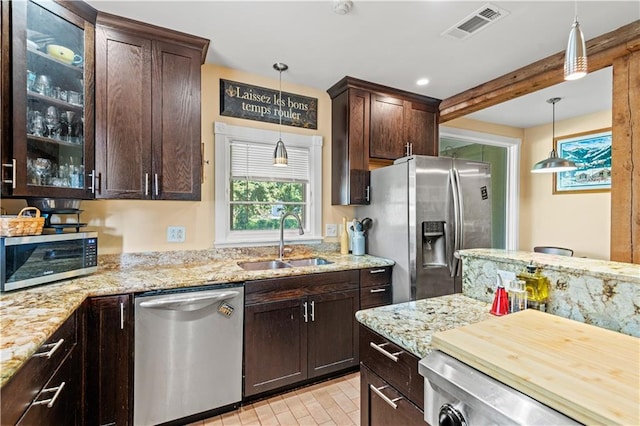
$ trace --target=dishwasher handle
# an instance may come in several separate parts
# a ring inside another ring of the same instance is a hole
[[[206,307],[217,302],[235,297],[241,294],[237,291],[218,291],[214,292],[207,292],[204,294],[199,294],[195,292],[184,294],[177,294],[172,296],[168,296],[152,300],[140,302],[139,306],[143,308],[180,311],[195,311]]]

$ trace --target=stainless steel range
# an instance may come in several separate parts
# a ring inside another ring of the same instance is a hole
[[[440,351],[435,350],[419,362],[419,373],[425,377],[424,420],[432,426],[515,425],[576,425],[580,423],[516,390]]]

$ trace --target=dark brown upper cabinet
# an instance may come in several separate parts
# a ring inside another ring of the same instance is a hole
[[[94,140],[94,46],[96,11],[83,2],[28,1],[2,2],[1,75],[1,93],[2,128],[0,132],[1,196],[65,197],[84,199],[93,198]]]
[[[133,199],[201,200],[201,67],[210,41],[205,39],[106,14],[99,13],[96,30],[96,171],[97,179],[96,198]]]
[[[440,100],[425,96],[383,86],[346,76],[328,90],[332,103],[332,205],[350,205],[369,204],[369,171],[374,167],[389,165],[396,159],[409,155],[438,155],[438,111]]]

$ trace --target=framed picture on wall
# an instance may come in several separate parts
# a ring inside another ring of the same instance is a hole
[[[611,162],[612,136],[611,127],[592,131],[557,137],[554,140],[554,146],[559,157],[574,161],[578,168],[572,171],[556,173],[553,174],[553,194],[595,192],[602,192],[609,191],[611,187]]]

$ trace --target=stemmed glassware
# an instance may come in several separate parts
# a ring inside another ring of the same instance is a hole
[[[35,172],[38,177],[39,185],[47,185],[51,174],[51,170],[52,164],[49,159],[41,158],[36,158],[34,165]]]
[[[33,111],[30,122],[30,131],[33,135],[38,136],[43,136],[45,128],[45,122],[43,117],[40,111]]]
[[[49,106],[46,113],[45,118],[45,123],[48,130],[48,136],[52,139],[54,136],[54,130],[58,130],[60,126],[59,115],[56,106]]]

